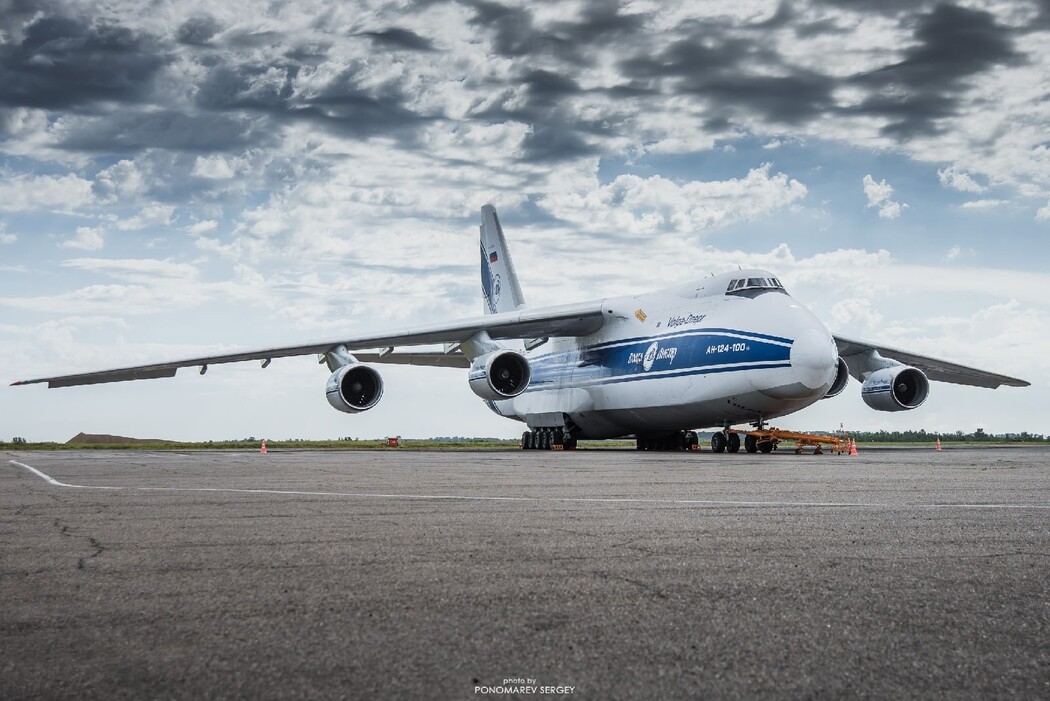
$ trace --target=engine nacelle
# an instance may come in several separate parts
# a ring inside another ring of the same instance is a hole
[[[487,400],[501,400],[515,397],[522,393],[528,386],[531,379],[531,368],[527,359],[521,354],[512,350],[500,350],[476,358],[472,363],[469,374],[470,389],[478,396]]]
[[[929,381],[923,372],[913,367],[902,365],[879,370],[871,374],[863,383],[861,391],[863,401],[873,409],[881,411],[899,411],[917,408],[926,400],[929,392]]]
[[[848,384],[849,376],[849,369],[845,361],[840,356],[838,359],[836,376],[831,386],[823,398],[831,398],[836,396],[841,393]]]
[[[326,388],[327,399],[333,408],[346,413],[358,413],[374,407],[379,401],[383,392],[383,383],[380,375],[373,367],[360,363],[354,363],[339,368],[329,377]]]

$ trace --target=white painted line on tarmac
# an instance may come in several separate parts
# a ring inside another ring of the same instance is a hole
[[[133,487],[82,485],[62,482],[33,467],[10,459],[10,464],[24,468],[54,486],[69,488],[120,491],[144,491],[230,493],[307,496],[323,496],[368,499],[475,501],[551,503],[604,503],[627,504],[656,504],[698,506],[730,506],[755,508],[770,507],[894,509],[911,508],[938,509],[1027,509],[1050,510],[1049,504],[930,503],[826,502],[668,499],[632,497],[551,497],[460,495],[442,495],[286,490],[253,488],[199,487]]]
[[[31,466],[12,460],[9,463],[25,469],[40,477],[49,483],[55,486],[70,488],[85,489],[114,490],[121,490],[122,487],[81,485],[70,484],[58,481],[45,473]]]

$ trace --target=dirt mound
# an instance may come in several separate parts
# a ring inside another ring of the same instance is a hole
[[[67,441],[67,444],[111,444],[164,443],[171,443],[172,441],[161,439],[142,439],[104,434],[87,434],[82,432]]]

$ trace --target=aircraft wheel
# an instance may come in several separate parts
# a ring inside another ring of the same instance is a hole
[[[685,435],[686,450],[689,451],[699,450],[699,440],[695,431],[688,431]]]
[[[714,453],[723,453],[726,449],[726,438],[724,433],[720,432],[717,432],[712,435],[711,446]]]
[[[728,452],[733,453],[739,452],[741,442],[739,433],[729,433],[727,437],[727,448]]]
[[[768,440],[766,441],[762,441],[757,444],[759,451],[765,454],[770,453],[774,448],[774,444],[772,440]]]
[[[521,440],[521,449],[526,450],[531,449],[531,445],[530,445],[532,433],[528,431],[524,431],[522,435]]]
[[[758,449],[757,442],[757,437],[753,435],[745,435],[743,442],[746,453],[756,453]]]
[[[540,450],[551,450],[553,440],[552,433],[549,429],[545,429],[540,432],[541,437],[540,442]]]

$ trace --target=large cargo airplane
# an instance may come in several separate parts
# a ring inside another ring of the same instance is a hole
[[[521,446],[529,449],[574,448],[578,440],[635,436],[640,449],[680,449],[698,446],[696,428],[716,428],[711,445],[716,452],[738,452],[741,435],[729,428],[746,422],[762,429],[768,420],[790,414],[843,391],[851,375],[861,383],[861,400],[877,411],[905,411],[921,406],[930,393],[930,380],[981,387],[1028,386],[1026,381],[876,344],[831,334],[821,321],[788,293],[775,274],[759,269],[734,270],[646,294],[539,308],[527,307],[495,208],[488,204],[481,209],[481,284],[485,309],[484,316],[286,347],[269,348],[16,382],[20,385],[46,382],[51,388],[175,376],[178,368],[199,366],[202,375],[213,364],[258,360],[266,368],[274,358],[320,353],[330,373],[325,393],[332,408],[354,414],[377,406],[385,386],[376,365],[387,363],[466,368],[471,389],[498,415],[526,423]],[[746,437],[745,450],[768,452],[773,444]],[[443,351],[395,352],[395,348],[444,345]]]

